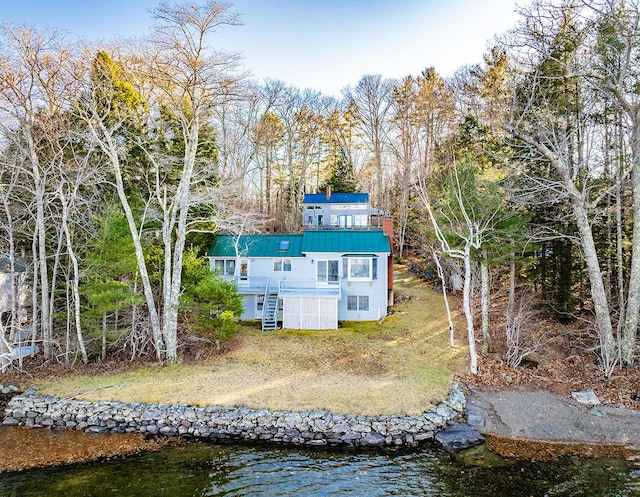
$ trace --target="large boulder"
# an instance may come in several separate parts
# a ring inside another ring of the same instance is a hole
[[[436,440],[441,443],[446,450],[451,451],[457,451],[469,448],[484,443],[484,438],[478,431],[466,424],[458,423],[454,423],[436,434]]]

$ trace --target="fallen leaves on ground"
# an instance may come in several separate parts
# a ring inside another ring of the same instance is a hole
[[[500,354],[491,353],[478,357],[478,375],[464,375],[461,379],[464,383],[478,386],[503,387],[518,387],[532,389],[545,389],[561,395],[569,395],[573,392],[593,389],[601,403],[616,407],[624,407],[640,411],[640,367],[619,368],[608,378],[604,377],[601,371],[593,361],[583,356],[575,356],[567,358],[558,358],[535,365],[514,367],[507,365]]]

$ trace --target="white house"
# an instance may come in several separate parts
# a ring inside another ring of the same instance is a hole
[[[366,320],[378,320],[385,316],[392,299],[392,281],[391,249],[389,234],[379,230],[309,230],[299,234],[269,234],[234,236],[230,235],[218,235],[208,254],[211,269],[225,278],[233,278],[244,297],[245,310],[242,319],[261,319],[263,329],[275,329],[279,320],[284,328],[297,329],[337,329],[339,321]]]
[[[31,346],[21,346],[22,341],[30,335],[30,329],[25,325],[28,321],[28,315],[26,307],[30,298],[30,288],[25,282],[26,267],[22,264],[18,263],[11,264],[11,259],[4,257],[0,257],[0,372],[4,373],[11,362],[21,357],[25,357],[31,353]],[[12,324],[17,326],[12,334],[8,332],[13,329]],[[17,316],[12,315],[17,309]],[[16,306],[12,298],[16,298]]]
[[[370,229],[374,227],[381,228],[380,219],[385,213],[379,209],[370,206],[369,193],[333,193],[328,188],[326,193],[316,194],[305,194],[303,200],[303,228],[308,229]]]

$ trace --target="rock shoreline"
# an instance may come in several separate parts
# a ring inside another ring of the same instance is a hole
[[[273,411],[266,409],[256,409],[213,406],[199,407],[182,404],[145,404],[104,401],[97,402],[41,396],[33,392],[14,396],[5,408],[4,425],[48,428],[55,430],[75,430],[93,433],[141,433],[155,435],[192,437],[216,440],[242,440],[310,446],[355,447],[382,447],[415,446],[424,441],[434,440],[437,434],[459,418],[465,411],[466,399],[459,386],[455,385],[446,399],[437,406],[420,415],[386,415],[372,416],[336,414],[324,410],[302,411]]]

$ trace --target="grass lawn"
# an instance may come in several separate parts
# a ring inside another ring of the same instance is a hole
[[[279,410],[325,409],[334,412],[371,415],[390,413],[418,414],[441,401],[448,393],[455,375],[466,371],[468,349],[459,337],[456,348],[449,347],[448,326],[442,295],[429,289],[427,284],[417,279],[401,266],[396,271],[395,293],[397,302],[392,311],[382,322],[345,322],[339,330],[307,331],[283,330],[268,333],[247,327],[232,338],[230,351],[207,360],[165,366],[151,365],[125,372],[100,375],[76,374],[38,382],[40,393],[63,397],[132,402],[184,403],[203,406],[208,405],[241,406]],[[461,317],[456,316],[456,334],[463,337],[464,329]]]

